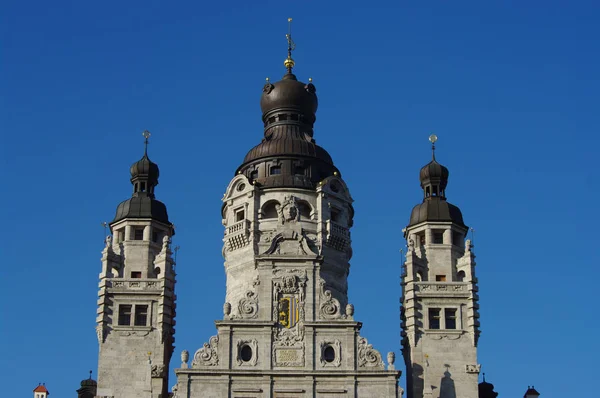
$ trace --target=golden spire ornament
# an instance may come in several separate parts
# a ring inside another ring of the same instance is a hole
[[[288,55],[284,62],[284,65],[290,75],[292,72],[292,68],[294,67],[295,63],[293,59],[292,58],[292,52],[295,48],[295,44],[292,39],[291,27],[292,19],[293,18],[288,18],[288,34],[287,32],[286,37],[288,44]]]

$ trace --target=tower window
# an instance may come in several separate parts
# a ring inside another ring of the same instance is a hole
[[[155,244],[156,242],[157,244],[159,235],[158,231],[153,231],[152,234],[152,240]]]
[[[332,363],[335,360],[336,356],[335,349],[330,345],[328,345],[324,348],[323,353],[323,357],[324,361],[328,363]]]
[[[417,234],[417,239],[419,246],[420,247],[425,246],[426,242],[425,233],[422,232]]]
[[[446,275],[436,275],[436,281],[439,282],[445,282],[446,280]]]
[[[145,192],[146,190],[146,184],[145,182],[141,182],[140,188],[141,192]]]
[[[262,218],[265,219],[277,218],[278,217],[277,208],[280,204],[276,201],[270,201],[266,203],[265,204],[262,209]]]
[[[430,308],[428,313],[429,317],[429,329],[440,329],[440,317],[441,309],[439,308]]]
[[[297,175],[305,175],[305,168],[300,166],[296,166],[294,170],[294,174]]]
[[[463,282],[466,275],[464,271],[463,272],[462,270],[457,273],[457,281],[462,282]]]
[[[456,329],[456,314],[457,310],[456,309],[446,308],[445,311],[445,328],[448,329]]]
[[[258,170],[253,170],[250,174],[250,179],[253,180],[257,179],[258,177]]]
[[[270,174],[273,175],[280,175],[281,173],[281,166],[272,166],[270,169]]]
[[[134,240],[143,240],[144,230],[143,228],[134,228]]]
[[[279,121],[284,121],[288,120],[288,115],[284,114],[280,114],[282,115],[279,115]]]
[[[123,326],[129,326],[131,323],[131,317],[132,305],[119,305],[118,325]]]
[[[145,326],[147,325],[148,305],[136,305],[135,308],[135,318],[134,325],[137,326]]]
[[[244,209],[239,209],[241,210],[237,210],[235,214],[235,222],[239,222],[244,220],[245,218],[245,213]]]
[[[142,275],[141,271],[132,271],[131,274],[131,278],[135,279],[143,277],[142,276]]]
[[[456,246],[462,247],[464,242],[463,237],[463,235],[458,232],[454,231],[453,234],[453,244]]]
[[[241,347],[240,352],[240,359],[244,362],[248,362],[252,359],[253,355],[253,351],[251,347],[247,344],[245,344]]]
[[[433,244],[443,244],[443,231],[434,231],[433,234]]]
[[[339,223],[340,219],[340,210],[332,208],[330,212],[331,216],[331,221],[334,222]]]

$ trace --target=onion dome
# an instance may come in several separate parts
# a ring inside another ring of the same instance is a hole
[[[287,36],[288,40],[288,56],[284,62],[287,72],[279,82],[271,83],[268,78],[263,88],[260,103],[264,128],[264,137],[260,143],[248,152],[242,164],[235,173],[244,173],[249,179],[263,187],[293,187],[314,189],[318,182],[339,172],[326,150],[317,145],[313,137],[313,126],[315,122],[318,103],[315,86],[310,78],[308,83],[300,82],[292,72],[295,63],[291,57],[291,51],[295,48],[289,32]]]
[[[92,371],[90,371],[90,375],[88,379],[82,380],[80,384],[81,388],[77,389],[78,398],[95,398],[97,391],[97,382],[92,379]]]
[[[494,385],[485,381],[485,373],[483,376],[483,382],[479,383],[478,388],[478,397],[481,398],[496,398],[498,395],[498,393],[494,391]]]
[[[133,193],[131,198],[122,202],[118,205],[115,218],[112,223],[119,221],[126,218],[151,218],[169,224],[168,216],[166,206],[161,202],[155,199],[154,190],[158,183],[159,171],[159,167],[149,159],[147,152],[148,139],[151,134],[147,131],[143,132],[145,139],[145,149],[143,157],[132,165],[130,168],[131,179],[130,180],[133,186]]]
[[[420,184],[424,194],[423,202],[413,208],[410,219],[409,226],[415,225],[427,221],[432,221],[453,222],[460,225],[465,226],[460,209],[456,206],[446,202],[445,191],[448,182],[449,172],[447,168],[436,161],[435,156],[435,147],[436,135],[431,135],[430,140],[432,143],[432,161],[420,169]]]

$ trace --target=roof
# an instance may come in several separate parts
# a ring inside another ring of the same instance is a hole
[[[32,391],[35,392],[44,392],[48,394],[50,393],[44,385],[39,385]]]

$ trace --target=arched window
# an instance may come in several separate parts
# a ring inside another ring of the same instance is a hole
[[[265,219],[277,218],[278,217],[277,208],[279,206],[279,202],[275,201],[276,200],[272,200],[265,203],[262,208],[262,218]]]
[[[297,201],[297,203],[300,215],[302,219],[310,220],[311,207],[309,203],[305,201],[299,200],[301,201]]]
[[[462,270],[457,273],[457,281],[462,282],[463,282],[466,275],[464,271],[463,272]]]

